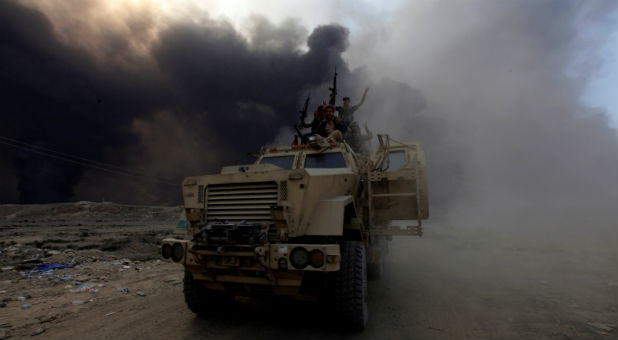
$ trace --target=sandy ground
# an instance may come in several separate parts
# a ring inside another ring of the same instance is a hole
[[[363,333],[340,332],[322,307],[314,303],[284,299],[259,299],[239,298],[231,308],[207,319],[197,317],[186,308],[182,295],[182,266],[159,260],[156,250],[158,240],[170,235],[180,210],[172,207],[125,206],[108,203],[79,202],[70,204],[24,206],[6,205],[0,208],[0,339],[34,338],[63,339],[268,338],[420,338],[443,339],[461,338],[616,339],[618,335],[618,248],[616,231],[593,233],[519,233],[473,229],[457,229],[428,223],[423,238],[400,237],[393,240],[385,277],[369,284],[370,321]],[[41,263],[55,263],[75,266],[41,273],[31,270]]]

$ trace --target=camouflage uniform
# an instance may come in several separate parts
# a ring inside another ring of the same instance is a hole
[[[336,107],[336,109],[339,113],[338,117],[342,122],[345,127],[350,126],[354,120],[353,114],[364,102],[366,98],[367,93],[369,89],[366,88],[361,100],[361,102],[353,106],[344,104],[343,106]],[[349,98],[345,97],[344,100],[349,100]]]
[[[338,116],[339,118],[342,122],[344,126],[348,127],[353,121],[353,116],[354,112],[358,109],[360,105],[351,106],[347,105],[349,106],[341,106],[337,107],[337,110],[339,114]]]

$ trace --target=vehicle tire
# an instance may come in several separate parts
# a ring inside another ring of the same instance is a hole
[[[368,263],[367,267],[368,279],[371,280],[378,280],[382,278],[384,271],[384,262],[380,259],[378,263]]]
[[[221,311],[221,309],[229,306],[233,300],[233,296],[228,295],[223,292],[213,291],[208,290],[192,277],[191,272],[185,270],[183,290],[185,301],[189,309],[194,313],[200,316],[207,316]]]
[[[377,280],[381,279],[384,274],[384,258],[388,250],[386,246],[386,241],[382,238],[378,238],[370,241],[369,245],[371,252],[369,253],[374,255],[373,256],[369,256],[369,260],[374,262],[370,262],[367,264],[368,280]]]
[[[337,316],[338,320],[342,322],[345,328],[357,331],[365,329],[368,319],[367,296],[367,276],[366,253],[365,247],[363,243],[359,241],[344,241],[341,246],[341,251],[342,257],[340,270],[335,273],[331,301],[333,304],[333,309]]]

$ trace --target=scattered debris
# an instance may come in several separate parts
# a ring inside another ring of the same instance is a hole
[[[55,320],[56,320],[56,316],[54,315],[50,316],[46,318],[42,317],[41,316],[40,323],[46,323],[51,322]]]
[[[77,313],[82,313],[84,308],[101,307],[100,313],[108,313],[115,300],[134,299],[140,287],[128,288],[123,285],[131,285],[125,280],[133,280],[134,271],[148,265],[155,270],[154,262],[159,256],[156,251],[159,241],[169,233],[171,222],[176,222],[182,207],[129,207],[113,204],[90,203],[86,204],[65,203],[56,205],[0,206],[0,245],[0,320],[1,340],[27,337],[40,327],[46,328],[45,335],[39,338],[46,338],[53,330],[48,326]],[[102,231],[99,226],[122,227],[122,233]],[[156,209],[156,217],[144,217],[144,213]],[[145,227],[143,218],[156,223]],[[116,287],[125,287],[118,289],[122,294],[114,293]],[[122,275],[116,274],[118,269],[125,271]],[[107,315],[122,314],[120,310]],[[124,210],[131,214],[129,221]],[[49,226],[63,226],[59,230]],[[148,291],[148,298],[152,292]]]
[[[610,331],[615,328],[616,328],[616,325],[610,324],[601,323],[597,322],[587,322],[587,326],[588,325],[596,329],[597,329],[609,332]]]
[[[97,290],[93,288],[97,285],[96,284],[91,282],[86,282],[81,285],[79,289],[80,292],[89,292],[96,293],[97,291]]]
[[[44,331],[45,333],[45,329],[41,328],[38,328],[38,329],[34,331],[31,335],[32,336],[36,336],[43,333]]]
[[[53,273],[53,270],[58,269],[63,269],[74,268],[74,266],[65,265],[53,263],[49,263],[47,264],[42,264],[38,265],[35,269],[35,271],[39,271],[41,275],[42,274],[51,270]]]
[[[139,291],[138,290],[137,295],[142,296],[146,296],[145,292],[141,291]]]
[[[108,312],[110,313],[106,313],[105,316],[109,316],[116,313],[117,312]]]

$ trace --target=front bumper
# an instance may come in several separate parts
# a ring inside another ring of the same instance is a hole
[[[185,240],[169,238],[162,241],[159,251],[166,259],[164,252],[166,247],[175,247],[182,246],[184,254],[180,260],[176,261],[183,264],[191,271],[211,271],[236,269],[240,271],[306,271],[329,272],[338,271],[340,268],[341,256],[339,244],[289,244],[285,243],[267,244],[255,246],[247,245],[236,245],[208,246]],[[298,268],[291,263],[290,254],[297,248],[304,248],[308,253],[317,250],[322,252],[324,260],[322,266],[316,267],[309,265]]]

